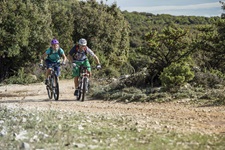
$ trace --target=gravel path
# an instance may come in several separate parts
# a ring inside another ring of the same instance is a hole
[[[52,109],[62,111],[73,111],[85,113],[100,114],[130,117],[136,121],[137,126],[140,126],[148,128],[160,129],[164,128],[170,130],[174,130],[180,132],[198,132],[206,134],[225,134],[225,106],[205,106],[199,107],[185,103],[185,101],[180,101],[164,103],[121,103],[114,101],[109,101],[97,100],[89,99],[83,102],[76,101],[73,95],[73,80],[64,80],[60,82],[60,94],[59,101],[49,100],[46,92],[45,85],[42,83],[27,85],[12,85],[0,86],[0,106],[5,106],[11,108],[36,109],[41,110],[45,110]]]

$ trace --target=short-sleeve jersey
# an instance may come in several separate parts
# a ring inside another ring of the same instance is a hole
[[[95,56],[94,52],[88,47],[87,46],[85,51],[82,50],[81,52],[80,50],[75,47],[77,46],[74,46],[70,51],[69,53],[72,57],[74,62],[75,61],[83,61],[87,59],[87,54],[90,54],[91,56]]]
[[[57,49],[59,50],[54,51],[53,49],[49,48],[48,48],[45,53],[48,55],[47,59],[53,62],[60,62],[60,57],[64,54],[64,50],[61,48]]]

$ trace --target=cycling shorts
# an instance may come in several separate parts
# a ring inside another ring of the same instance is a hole
[[[83,61],[79,61],[73,62],[77,64],[77,66],[72,68],[74,69],[72,70],[73,74],[72,73],[73,77],[78,77],[80,74],[79,66],[82,65],[83,65],[88,68],[87,69],[90,73],[91,71],[91,66],[88,60],[89,59],[87,59]]]
[[[59,62],[53,62],[47,59],[45,61],[47,69],[51,68],[55,70],[56,71],[56,75],[59,76],[60,74],[60,67]],[[54,65],[57,64],[59,65]],[[53,66],[54,66],[54,67],[53,68]]]

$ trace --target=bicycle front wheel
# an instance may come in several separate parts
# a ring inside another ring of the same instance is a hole
[[[55,100],[58,100],[59,98],[59,85],[58,80],[56,75],[54,75],[53,78],[53,95]]]
[[[87,77],[83,78],[82,91],[82,96],[81,101],[84,101],[85,99],[87,88],[86,90],[87,86],[87,78],[85,78]]]
[[[52,99],[53,95],[52,90],[52,80],[49,76],[48,80],[49,82],[47,86],[46,85],[47,92],[49,99]]]
[[[82,93],[81,88],[82,90],[82,78],[79,78],[79,82],[78,91],[77,100],[79,101],[81,97]]]

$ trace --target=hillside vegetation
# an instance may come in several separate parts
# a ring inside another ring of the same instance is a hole
[[[50,40],[54,37],[60,41],[60,46],[64,49],[67,55],[74,44],[81,38],[86,38],[88,41],[88,45],[99,57],[102,63],[103,69],[94,73],[95,77],[108,78],[124,76],[130,76],[111,89],[121,89],[133,87],[137,88],[146,89],[150,88],[149,93],[153,92],[155,87],[162,87],[161,91],[175,92],[179,91],[181,87],[188,85],[192,87],[207,89],[221,88],[224,84],[225,48],[225,22],[223,17],[206,17],[184,16],[158,15],[148,13],[144,13],[121,11],[115,3],[108,7],[103,2],[99,3],[92,1],[85,2],[76,0],[16,0],[18,1],[10,0],[6,1],[1,1],[0,18],[0,57],[1,61],[0,68],[0,81],[3,83],[23,83],[23,84],[43,81],[44,76],[38,67],[40,56],[50,45]],[[64,70],[63,69],[61,78],[71,78],[71,67],[68,63]],[[221,2],[222,10],[225,4]],[[91,64],[95,62],[90,58]],[[33,79],[34,74],[37,78]]]

